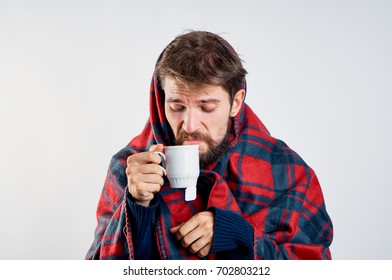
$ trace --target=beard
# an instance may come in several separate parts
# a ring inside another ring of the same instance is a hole
[[[183,130],[180,131],[175,141],[175,145],[183,145],[184,141],[188,138],[196,139],[199,141],[204,141],[207,145],[207,151],[200,154],[200,169],[204,169],[213,163],[217,162],[230,148],[229,134],[229,130],[231,126],[231,119],[229,119],[226,134],[223,139],[219,143],[215,141],[207,135],[197,132],[192,133],[188,133]]]

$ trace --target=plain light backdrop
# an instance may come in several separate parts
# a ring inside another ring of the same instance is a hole
[[[226,38],[239,53],[249,74],[247,101],[274,136],[283,140],[304,158],[317,174],[322,186],[328,211],[333,221],[335,234],[331,250],[334,259],[392,259],[391,222],[392,206],[391,153],[392,55],[392,2],[379,0],[359,1],[330,0],[326,1],[246,1],[158,1],[100,0],[34,1],[0,0],[0,259],[83,259],[92,242],[96,224],[95,211],[111,157],[141,131],[147,119],[149,85],[155,61],[162,50],[175,36],[189,29],[215,32]]]

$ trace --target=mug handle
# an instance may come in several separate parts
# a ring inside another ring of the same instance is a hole
[[[164,153],[160,152],[153,152],[161,156],[162,162],[160,163],[164,166],[158,165],[162,170],[164,174],[165,177],[167,174],[165,167],[165,165],[166,157]]]

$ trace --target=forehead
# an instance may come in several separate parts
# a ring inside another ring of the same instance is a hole
[[[164,90],[165,91],[166,99],[171,98],[182,98],[191,99],[197,100],[207,98],[211,98],[218,99],[224,101],[229,101],[229,94],[224,88],[220,86],[216,86],[208,85],[197,87],[191,87],[179,82],[175,79],[166,77],[163,84]]]

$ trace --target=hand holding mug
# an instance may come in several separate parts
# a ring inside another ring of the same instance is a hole
[[[163,177],[164,173],[162,169],[159,165],[161,162],[161,156],[154,152],[163,152],[163,147],[162,143],[157,145],[152,145],[149,151],[135,154],[128,157],[127,160],[127,165],[126,172],[129,192],[134,199],[136,203],[145,206],[149,206],[150,202],[153,198],[155,193],[159,191],[164,183]]]

